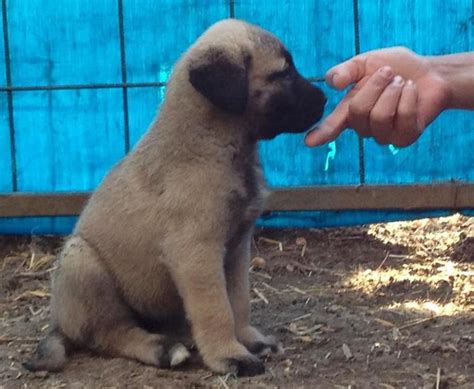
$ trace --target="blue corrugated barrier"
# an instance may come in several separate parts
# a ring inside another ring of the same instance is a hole
[[[236,17],[258,24],[272,31],[290,48],[297,66],[306,77],[322,78],[327,69],[361,51],[403,44],[422,54],[441,54],[474,50],[473,0],[279,0],[210,0],[206,1],[184,0],[2,0],[0,54],[0,171],[0,192],[93,191],[106,173],[145,132],[164,96],[165,83],[178,56],[211,24],[223,18]],[[457,181],[474,182],[474,133],[472,112],[452,111],[443,114],[426,131],[417,143],[405,149],[381,146],[370,140],[359,141],[355,133],[348,131],[328,146],[310,149],[303,146],[303,135],[284,135],[260,146],[266,178],[271,186],[293,187],[311,185],[403,184]],[[279,213],[261,218],[260,224],[266,226],[332,226],[404,219],[447,213],[442,211],[409,213],[376,211],[352,212],[329,212]],[[0,219],[0,233],[68,233],[77,219],[71,217]],[[320,81],[329,97],[328,113],[344,94],[327,89]],[[43,90],[42,86],[57,86],[58,90]],[[121,86],[124,82],[131,84],[125,91]]]

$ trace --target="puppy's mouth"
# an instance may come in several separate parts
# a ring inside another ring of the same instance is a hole
[[[321,114],[316,121],[307,122],[300,126],[288,125],[283,125],[283,123],[279,123],[279,125],[266,127],[260,129],[259,139],[263,140],[271,140],[277,137],[277,136],[285,133],[290,134],[294,134],[305,133],[316,127],[321,120],[322,116]]]
[[[316,127],[320,123],[321,118],[311,124],[295,128],[296,127],[290,128],[286,126],[267,128],[261,129],[260,134],[260,139],[265,140],[271,140],[275,138],[279,135],[286,133],[289,134],[296,134],[305,133]]]

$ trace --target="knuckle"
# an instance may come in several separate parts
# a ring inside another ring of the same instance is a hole
[[[349,116],[352,117],[357,117],[368,116],[370,112],[370,108],[364,105],[355,103],[356,102],[351,102],[348,109],[349,111]]]
[[[391,143],[389,138],[386,136],[382,136],[384,135],[377,134],[374,138],[377,143],[381,145],[387,145]]]
[[[393,48],[397,50],[399,54],[410,54],[414,52],[406,47],[402,46],[397,46]]]
[[[386,76],[382,74],[378,73],[376,73],[372,80],[372,87],[378,90],[383,90],[387,85],[391,78],[390,76]]]
[[[371,124],[377,127],[392,127],[392,123],[394,122],[395,118],[395,113],[390,111],[385,111],[375,110],[371,112],[370,119]]]
[[[410,143],[405,140],[399,139],[393,139],[391,143],[395,146],[401,148],[401,147],[405,147],[409,145]]]
[[[402,106],[399,106],[397,114],[398,117],[405,119],[414,118],[416,115],[416,110],[414,106],[411,106],[406,105]]]
[[[356,127],[352,128],[358,133],[358,135],[364,138],[368,138],[372,136],[370,129],[361,127]]]
[[[400,143],[396,141],[392,141],[392,142],[391,144],[396,147],[399,148],[405,147],[404,146],[400,144]]]
[[[413,133],[410,132],[402,136],[398,136],[393,139],[391,143],[395,146],[398,147],[406,147],[414,143],[418,137],[418,136]]]

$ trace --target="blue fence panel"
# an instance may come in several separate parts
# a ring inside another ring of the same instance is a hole
[[[104,175],[117,160],[124,155],[123,105],[120,90],[68,90],[64,91],[38,91],[14,92],[13,98],[15,133],[15,156],[17,167],[16,179],[19,191],[33,191],[90,190],[96,187]],[[107,83],[119,83],[121,79],[117,1],[69,0],[60,6],[54,1],[31,0],[23,2],[7,1],[9,42],[13,86],[32,86]],[[70,231],[72,218],[32,218],[27,220],[19,219],[1,220],[0,227],[2,231],[35,232],[39,233]]]
[[[64,1],[28,0],[26,1],[7,1],[11,59],[13,84],[18,86],[33,85],[82,84],[113,82],[120,82],[121,78],[117,0],[70,0]]]
[[[388,1],[361,0],[359,7],[361,52],[383,47],[399,45],[407,46],[420,54],[429,55],[447,54],[474,50],[473,21],[473,0],[410,0]],[[453,179],[471,182],[474,178],[474,161],[471,154],[474,147],[473,112],[449,111],[442,114],[432,125],[427,128],[418,142],[407,148],[381,147],[372,140],[365,140],[366,183],[377,184],[396,183],[425,183],[446,181]]]
[[[128,92],[128,99],[130,127],[130,145],[135,145],[147,130],[154,119],[159,112],[159,108],[164,98],[165,88],[163,87],[157,88],[152,87],[148,88],[142,88],[130,89]]]
[[[272,0],[235,0],[235,18],[243,19],[269,30],[285,43],[293,55],[295,64],[304,76],[309,77],[323,76],[329,67],[353,56],[354,52],[354,31],[353,0],[341,0],[333,2],[317,0],[283,0],[276,2]]]
[[[7,94],[0,92],[0,192],[10,192],[13,188],[12,177],[10,133],[8,123]],[[4,54],[3,24],[3,8],[0,6],[0,20],[2,20],[0,24],[0,31],[2,38],[0,41],[0,85],[6,85],[6,78]]]
[[[328,68],[354,55],[354,24],[352,0],[341,0],[328,7],[328,2],[316,0],[282,1],[277,4],[273,1],[236,0],[235,5],[235,17],[246,20],[269,30],[281,39],[293,55],[295,64],[302,74],[307,77],[323,77]],[[308,149],[303,146],[304,135],[283,135],[270,142],[261,142],[260,149],[262,162],[269,186],[296,186],[326,184],[359,184],[359,163],[357,137],[353,134],[348,133],[343,135],[330,145],[314,149]],[[327,111],[331,110],[343,95],[323,86],[329,98]]]
[[[1,35],[0,42],[0,85],[5,85],[6,83],[5,62],[4,55],[5,51],[4,42],[3,36],[4,38],[4,31],[3,27],[4,21],[3,7],[0,6],[0,31]],[[5,108],[2,106],[0,106],[1,108]]]
[[[15,179],[20,191],[90,190],[96,187],[106,172],[123,156],[129,145],[133,147],[150,125],[164,98],[164,87],[174,63],[204,30],[216,21],[231,16],[248,20],[270,30],[288,46],[299,69],[306,77],[322,77],[330,67],[354,55],[359,45],[362,51],[399,44],[408,46],[422,54],[437,54],[473,50],[473,5],[471,0],[444,1],[440,0],[344,0],[332,1],[310,0],[282,1],[259,0],[102,0],[69,0],[60,2],[44,0],[13,1],[2,0],[2,6],[7,8],[8,26],[13,86],[31,86],[108,83],[153,83],[151,87],[41,91],[13,91],[13,116],[15,127],[15,159],[18,169]],[[359,142],[355,133],[348,131],[327,146],[309,149],[303,145],[303,135],[285,135],[260,145],[263,167],[270,186],[334,185],[359,184],[362,176],[367,184],[440,182],[455,179],[472,182],[474,178],[472,112],[445,112],[425,133],[418,143],[406,149],[379,146],[370,140],[364,141],[364,155],[359,155]],[[330,226],[415,218],[430,215],[441,215],[447,212],[360,212],[323,212],[275,213],[260,220],[259,225],[280,227],[297,226]],[[0,233],[68,233],[76,222],[74,217],[0,219]],[[0,192],[10,192],[13,188],[7,92],[0,92]],[[329,96],[327,112],[331,111],[345,93],[328,89],[322,82],[317,82]],[[6,85],[4,47],[0,39],[0,86]],[[361,156],[366,167],[360,166]]]
[[[128,79],[132,82],[147,82],[166,81],[173,66],[179,57],[196,39],[203,32],[211,25],[221,19],[229,17],[230,12],[228,0],[209,0],[205,1],[185,0],[125,0],[124,5],[124,23],[127,59]]]
[[[0,192],[9,192],[13,190],[12,179],[11,152],[10,133],[8,124],[8,120],[7,97],[6,93],[0,93],[0,167]]]
[[[0,234],[18,234],[37,235],[52,234],[65,235],[71,233],[77,220],[77,217],[56,217],[52,218],[48,217],[29,217],[27,218],[0,218]]]
[[[110,167],[124,155],[124,142],[122,100],[121,91],[116,89],[107,90],[49,91],[19,92],[14,94],[14,107],[18,185],[20,191],[34,192],[51,191],[90,190],[96,187]]]

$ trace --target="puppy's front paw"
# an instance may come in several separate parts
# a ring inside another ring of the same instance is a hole
[[[270,352],[275,353],[280,353],[283,351],[281,346],[276,339],[272,336],[267,336],[263,341],[259,340],[254,342],[248,343],[246,346],[249,351],[254,354],[261,355],[266,355],[270,353]]]
[[[246,356],[229,358],[226,362],[228,363],[230,372],[234,373],[238,376],[253,376],[263,374],[265,371],[265,367],[263,362],[259,359],[252,355],[248,355]]]
[[[246,347],[251,353],[259,355],[266,355],[271,352],[276,353],[282,353],[283,351],[281,345],[278,341],[274,336],[263,336],[256,328],[249,326],[240,331],[239,339]]]
[[[235,342],[234,348],[230,345],[224,349],[222,347],[222,353],[203,354],[203,357],[206,364],[214,371],[221,374],[230,373],[236,374],[238,376],[252,376],[264,373],[265,369],[263,362],[255,355],[251,354],[244,346],[239,343]]]

